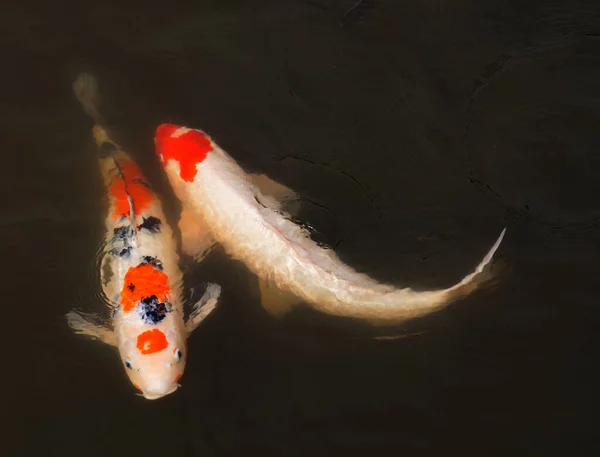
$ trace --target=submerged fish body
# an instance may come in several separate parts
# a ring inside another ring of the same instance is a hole
[[[205,252],[215,243],[219,243],[231,257],[242,262],[259,277],[263,306],[275,314],[284,314],[294,303],[302,301],[327,314],[356,318],[376,323],[397,323],[433,312],[480,287],[490,277],[484,273],[504,235],[504,230],[491,249],[474,271],[457,284],[447,289],[419,291],[382,284],[344,264],[332,250],[324,248],[312,240],[307,231],[293,222],[274,195],[270,195],[203,131],[171,124],[163,124],[157,128],[155,140],[156,148],[170,182],[183,207],[181,221],[188,221],[181,229],[193,229],[193,234],[188,234],[187,239],[195,242],[187,249]]]
[[[107,132],[98,122],[97,95],[95,81],[90,75],[81,75],[75,83],[75,91],[86,112],[93,115],[97,123],[92,130],[97,147],[99,168],[107,191],[109,210],[105,221],[106,237],[101,269],[101,283],[103,291],[113,308],[113,315],[108,326],[97,325],[77,312],[70,312],[67,316],[69,324],[76,332],[93,337],[118,348],[125,371],[133,384],[148,399],[157,399],[175,391],[184,372],[187,355],[186,340],[191,332],[216,305],[220,292],[218,285],[210,284],[204,296],[194,307],[189,319],[185,322],[181,296],[182,273],[179,267],[179,257],[172,229],[166,222],[161,203],[139,167],[121,147],[111,140]]]

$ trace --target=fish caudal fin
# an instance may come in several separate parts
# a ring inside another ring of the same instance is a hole
[[[330,314],[347,317],[362,319],[376,326],[394,325],[413,318],[421,317],[440,310],[454,302],[469,295],[480,288],[495,285],[496,274],[491,272],[489,268],[495,253],[503,240],[506,230],[504,229],[492,247],[472,273],[466,276],[454,286],[445,289],[417,291],[409,288],[392,290],[380,292],[372,289],[366,289],[348,294],[345,289],[337,296],[343,299],[321,303],[318,300],[312,303],[312,307]]]
[[[506,228],[504,228],[495,243],[472,273],[464,277],[460,282],[453,286],[444,290],[428,292],[430,291],[419,292],[413,291],[413,300],[416,305],[412,313],[412,317],[416,317],[425,315],[443,308],[455,301],[466,297],[484,286],[492,286],[496,277],[489,269],[491,262],[505,235]]]
[[[100,157],[105,158],[117,153],[119,148],[112,142],[108,133],[102,126],[104,122],[99,109],[101,101],[97,79],[92,75],[88,73],[80,73],[73,84],[73,90],[76,97],[82,106],[85,113],[91,117],[95,123],[93,130],[93,135],[100,152]]]
[[[81,104],[85,112],[97,123],[101,123],[101,118],[99,110],[100,98],[97,81],[95,77],[88,73],[80,73],[73,84],[73,90],[75,95]]]
[[[486,267],[490,264],[505,235],[506,229],[505,227],[496,241],[484,258],[472,273],[463,278],[459,283],[447,290],[451,300],[468,295],[483,284],[488,282],[491,278],[491,275]]]

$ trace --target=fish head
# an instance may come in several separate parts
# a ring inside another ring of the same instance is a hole
[[[158,399],[174,392],[180,387],[178,383],[184,372],[187,357],[186,336],[183,326],[183,319],[180,323],[173,319],[165,318],[160,324],[155,326],[125,325],[121,326],[118,348],[125,371],[131,382],[141,393],[148,400]]]
[[[200,165],[216,147],[210,137],[202,131],[173,124],[162,124],[156,130],[155,139],[156,153],[161,161],[170,181],[176,193],[187,185],[194,182]]]

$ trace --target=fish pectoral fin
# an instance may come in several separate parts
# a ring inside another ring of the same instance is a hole
[[[297,216],[300,208],[300,204],[298,200],[298,194],[291,189],[273,180],[264,174],[250,174],[251,181],[259,190],[264,196],[271,197],[275,202],[262,202],[266,205],[277,211],[284,210],[292,216]]]
[[[205,292],[201,299],[193,305],[192,310],[185,325],[188,336],[192,333],[207,316],[215,309],[219,299],[221,291],[221,286],[210,282],[207,287]]]
[[[117,346],[116,339],[114,332],[107,328],[93,322],[78,312],[71,311],[66,316],[69,325],[74,331],[77,334],[85,335],[91,337],[111,346]]]
[[[189,208],[189,207],[184,206],[182,210],[178,225],[182,238],[182,249],[185,254],[195,258],[195,260],[199,262],[207,255],[209,251],[216,243],[212,235],[201,219]]]
[[[302,303],[302,300],[291,292],[285,291],[280,288],[271,281],[267,279],[259,278],[259,285],[261,297],[261,306],[271,315],[277,318],[282,318],[292,310],[296,306]]]

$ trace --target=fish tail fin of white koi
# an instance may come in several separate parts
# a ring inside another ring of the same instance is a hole
[[[97,79],[89,73],[81,72],[73,83],[73,90],[76,97],[81,104],[85,113],[93,119],[97,124],[101,124],[101,117],[99,109],[101,101],[99,92]]]
[[[480,263],[477,266],[474,271],[463,278],[460,282],[449,288],[441,291],[439,303],[442,307],[467,296],[481,288],[495,285],[497,281],[497,275],[489,269],[494,256],[502,241],[506,231],[505,227],[496,241]]]
[[[473,272],[465,277],[457,284],[449,289],[448,292],[452,293],[470,293],[472,287],[476,287],[480,284],[481,280],[487,281],[489,279],[489,275],[484,274],[489,271],[488,267],[492,260],[503,239],[506,232],[506,228],[504,228],[495,243]],[[463,292],[462,289],[467,289]]]
[[[433,291],[411,291],[405,302],[402,310],[388,302],[389,307],[384,311],[379,310],[375,316],[364,316],[374,325],[388,325],[405,321],[405,320],[423,316],[438,311],[484,287],[491,287],[497,284],[498,275],[496,270],[492,272],[489,267],[495,254],[501,243],[506,232],[505,228],[489,251],[477,266],[474,271],[466,276],[459,282],[450,288]],[[395,295],[394,291],[390,295]]]

